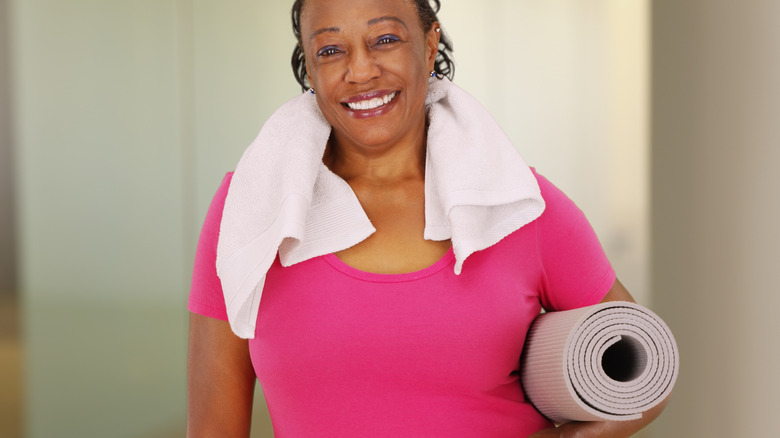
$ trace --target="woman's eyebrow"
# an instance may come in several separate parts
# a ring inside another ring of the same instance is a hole
[[[324,33],[327,33],[331,32],[336,33],[340,32],[341,29],[337,27],[331,27],[329,28],[323,28],[313,32],[309,39],[310,42],[317,36]]]
[[[394,16],[381,16],[383,17],[379,17],[369,20],[368,23],[369,26],[377,24],[384,21],[392,21],[396,22],[400,24],[407,30],[408,30],[408,28],[405,22],[399,18]]]
[[[396,22],[400,24],[408,31],[408,27],[404,21],[397,17],[393,16],[382,16],[369,20],[367,24],[370,26],[372,26],[385,21],[392,21]],[[338,27],[329,27],[327,28],[323,28],[313,32],[309,39],[310,42],[316,37],[321,34],[326,33],[337,33],[342,30]]]

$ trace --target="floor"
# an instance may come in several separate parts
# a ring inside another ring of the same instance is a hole
[[[20,321],[17,302],[7,294],[0,294],[0,435],[6,438],[22,438],[22,365],[23,357],[20,338]]]

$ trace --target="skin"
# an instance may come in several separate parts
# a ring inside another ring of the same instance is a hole
[[[197,314],[191,312],[189,328],[188,371],[187,381],[188,391],[187,437],[249,437],[253,399],[256,378],[249,354],[248,341],[235,336],[227,322]]]
[[[333,129],[323,160],[330,170],[344,179],[352,188],[376,230],[372,236],[355,246],[335,254],[345,263],[363,271],[392,274],[420,270],[438,261],[451,246],[451,241],[435,242],[424,240],[424,178],[426,138],[425,100],[429,73],[433,70],[439,39],[438,22],[429,30],[423,30],[413,3],[408,0],[307,0],[301,15],[301,31],[309,81],[315,89],[319,107]],[[249,355],[248,342],[235,336],[226,322],[191,313],[188,364],[188,437],[248,437],[250,428],[252,403],[256,379]],[[659,409],[635,423],[573,423],[536,433],[532,437],[626,437],[642,427],[659,413]],[[390,104],[374,110],[357,111],[346,107],[345,103],[392,95],[396,95]],[[620,282],[616,282],[604,300],[633,300]]]

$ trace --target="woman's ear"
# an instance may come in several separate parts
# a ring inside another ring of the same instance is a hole
[[[427,59],[430,71],[434,69],[436,57],[438,53],[439,47],[439,43],[441,36],[441,30],[439,22],[434,22],[427,36]]]
[[[306,79],[309,84],[310,87],[312,87],[312,77],[310,71],[310,67],[308,62],[306,62],[306,58],[305,53],[303,49],[303,45],[302,44],[300,45],[301,51],[302,55],[303,53],[304,59],[305,71],[306,75]]]

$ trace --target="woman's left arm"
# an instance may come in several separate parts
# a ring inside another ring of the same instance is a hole
[[[651,409],[644,412],[640,419],[628,421],[609,421],[575,422],[567,423],[555,428],[545,429],[533,434],[528,438],[622,438],[629,437],[643,428],[659,416],[666,404],[668,399]],[[625,301],[636,302],[623,285],[616,279],[613,285],[601,302],[616,301]]]

